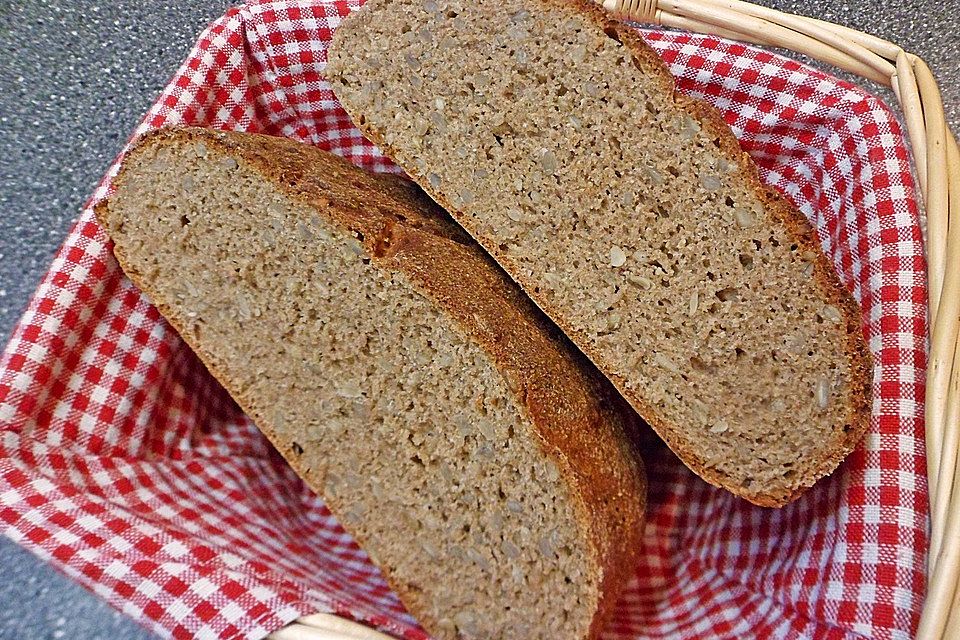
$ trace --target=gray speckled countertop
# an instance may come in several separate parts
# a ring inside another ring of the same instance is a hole
[[[132,0],[33,0],[17,3],[0,0],[0,209],[0,336],[7,337],[83,203],[138,121],[179,64],[204,26],[232,4],[229,0],[171,0],[149,3]],[[0,539],[0,638],[149,638],[147,632],[4,538]],[[762,0],[762,4],[851,26],[896,42],[926,59],[940,81],[948,116],[955,130],[960,126],[960,0]]]

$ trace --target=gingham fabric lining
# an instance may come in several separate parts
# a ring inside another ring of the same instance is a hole
[[[122,275],[88,206],[60,250],[0,360],[0,520],[5,533],[164,637],[261,637],[304,613],[333,610],[413,640],[426,637],[322,502],[304,486],[136,289]],[[760,167],[763,179],[781,190],[808,216],[846,285],[863,305],[867,338],[876,359],[872,428],[862,444],[836,474],[781,511],[759,509],[700,482],[660,444],[647,457],[651,506],[641,560],[604,638],[909,638],[917,624],[923,596],[927,506],[922,431],[926,323],[924,262],[908,156],[898,122],[881,102],[855,87],[774,54],[713,37],[645,30],[643,34],[672,69],[680,90],[716,105]],[[374,171],[399,171],[354,129],[321,75],[331,32],[357,2],[254,2],[232,10],[209,27],[136,132],[178,123],[263,132],[313,143]],[[106,196],[116,163],[95,193],[91,204]]]

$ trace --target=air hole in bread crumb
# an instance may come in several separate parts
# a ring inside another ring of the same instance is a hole
[[[187,226],[190,222],[190,221],[189,217],[185,215],[181,215],[180,218],[180,223],[182,227],[183,227]]]
[[[738,288],[734,287],[727,287],[717,291],[715,294],[718,299],[724,302],[731,301],[737,301],[739,298]]]
[[[716,368],[714,365],[706,363],[697,356],[692,356],[689,361],[691,368],[699,372],[706,373],[716,373]]]

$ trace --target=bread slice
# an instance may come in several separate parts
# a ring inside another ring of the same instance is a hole
[[[357,538],[407,606],[437,638],[594,638],[634,564],[645,502],[645,482],[634,438],[639,427],[637,415],[470,238],[412,184],[398,177],[371,175],[328,153],[290,141],[257,135],[180,128],[148,134],[128,155],[115,182],[117,192],[95,209],[122,266],[291,464]]]
[[[759,180],[756,169],[714,109],[676,93],[668,70],[637,33],[585,0],[371,0],[336,29],[329,55],[328,79],[357,126],[459,221],[609,378],[690,468],[707,480],[760,505],[783,505],[835,468],[860,439],[868,422],[871,365],[857,306],[842,287],[803,216]]]

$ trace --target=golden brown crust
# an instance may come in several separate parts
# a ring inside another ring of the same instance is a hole
[[[869,427],[872,359],[862,333],[859,307],[843,286],[821,249],[806,218],[778,192],[761,181],[756,167],[716,109],[703,101],[676,93],[674,78],[662,60],[634,29],[613,18],[595,3],[588,0],[535,0],[544,5],[585,15],[606,35],[619,41],[631,52],[639,70],[660,80],[663,92],[673,95],[675,103],[700,122],[703,129],[716,139],[718,149],[725,157],[739,166],[750,188],[754,189],[774,220],[782,224],[801,250],[814,254],[814,278],[820,286],[825,301],[841,310],[845,319],[847,342],[845,352],[850,364],[851,401],[846,422],[836,433],[836,443],[828,456],[819,461],[815,477],[819,478],[833,471],[855,447]],[[563,314],[550,307],[535,289],[536,285],[509,255],[494,243],[484,241],[464,216],[456,216],[457,207],[434,188],[415,166],[403,166],[409,175],[435,200],[454,215],[498,263],[514,276],[515,280],[577,345],[583,345],[583,351],[605,374],[666,443],[694,472],[705,480],[760,506],[781,507],[802,494],[813,482],[786,493],[773,494],[755,491],[728,482],[693,451],[683,446],[675,435],[676,428],[660,418],[657,411],[638,394],[629,390],[625,379],[614,372],[614,368],[603,353],[586,345],[591,344],[584,332],[565,321]],[[390,157],[398,157],[397,149],[352,110],[348,103],[345,108],[362,133]]]
[[[333,155],[289,140],[249,134],[228,134],[199,129],[174,129],[148,133],[138,146],[198,139],[249,164],[293,198],[314,208],[332,223],[359,235],[372,262],[384,269],[401,273],[460,326],[461,330],[486,351],[515,392],[547,455],[556,461],[569,486],[600,578],[600,615],[595,616],[591,633],[595,636],[634,564],[639,547],[647,491],[635,440],[640,420],[611,386],[465,233],[415,186],[400,178],[370,174]],[[251,414],[257,424],[312,487],[322,486],[316,471],[303,471],[289,443],[277,437],[269,416]],[[412,594],[382,566],[389,583],[429,628],[436,628],[437,620],[425,619]],[[230,386],[230,378],[215,370],[199,344],[189,344],[246,411],[253,405]],[[144,288],[159,310],[184,337],[189,336],[160,292]],[[120,246],[114,252],[124,271],[143,289],[146,281],[128,263]],[[101,202],[95,209],[98,219],[108,229],[109,201]],[[114,183],[121,185],[126,178],[123,168]]]

